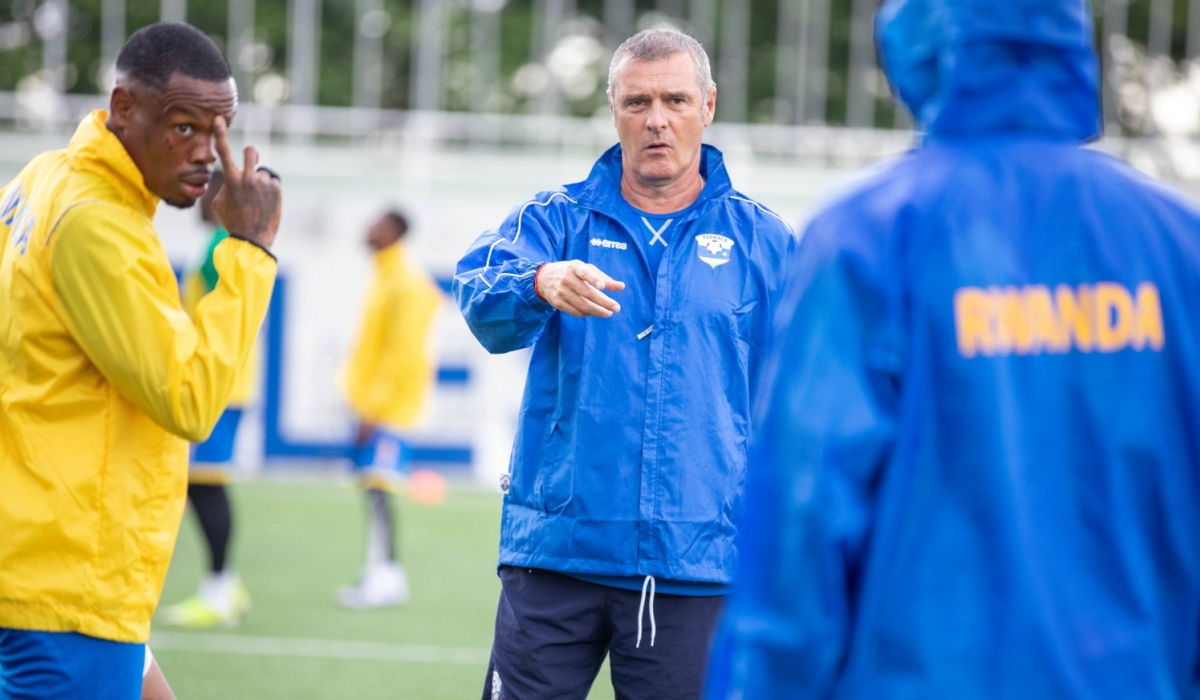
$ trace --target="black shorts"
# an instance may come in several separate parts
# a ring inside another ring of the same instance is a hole
[[[492,654],[483,695],[484,700],[585,700],[607,653],[609,658],[616,700],[699,700],[711,635],[725,597],[658,594],[652,598],[639,592],[590,583],[552,571],[502,566],[499,571],[502,587],[496,621]]]

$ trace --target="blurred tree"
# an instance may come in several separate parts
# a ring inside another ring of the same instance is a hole
[[[563,113],[587,116],[604,110],[608,59],[615,47],[615,37],[605,37],[604,13],[614,0],[441,0],[444,15],[442,108],[502,112],[536,112],[556,103]],[[745,112],[747,121],[799,123],[806,115],[795,114],[795,68],[779,67],[777,61],[799,61],[795,46],[777,47],[780,36],[799,36],[801,12],[828,6],[827,78],[824,104],[806,107],[807,117],[844,125],[851,93],[874,92],[874,124],[885,128],[899,119],[878,71],[868,64],[851,76],[849,67],[853,45],[864,46],[866,24],[850,22],[853,8],[875,10],[881,0],[616,0],[631,3],[636,29],[664,21],[686,30],[700,30],[690,13],[709,5],[721,19],[721,3],[748,2],[750,28]],[[320,105],[345,106],[353,104],[355,39],[359,31],[382,31],[381,106],[395,110],[410,106],[416,0],[380,0],[384,14],[367,27],[358,27],[357,0],[322,0],[316,97]],[[1137,45],[1166,48],[1177,63],[1200,49],[1200,23],[1193,19],[1190,39],[1187,8],[1197,0],[1093,0],[1098,14],[1098,36],[1103,38],[1106,26],[1121,27]],[[255,0],[254,46],[231,58],[248,78],[240,88],[244,101],[255,100],[256,85],[266,76],[277,90],[262,92],[280,100],[286,97],[289,0]],[[42,62],[39,14],[49,0],[11,0],[0,4],[0,92],[38,87]],[[107,67],[101,62],[101,10],[107,0],[69,0],[68,91],[88,95],[104,91]],[[189,0],[187,19],[226,48],[229,0]],[[546,55],[533,55],[540,26],[535,8],[558,2],[570,15],[545,38]],[[126,33],[159,19],[161,0],[126,0]],[[736,41],[719,19],[707,47],[718,76],[725,42]],[[495,26],[494,57],[475,44],[488,26]],[[777,92],[777,81],[790,76],[794,83]],[[1121,80],[1145,80],[1144,69],[1134,79],[1122,74]],[[1115,9],[1120,16],[1110,21],[1103,13]],[[494,24],[487,24],[486,12],[494,13]],[[793,28],[779,28],[784,21],[797,23]],[[796,3],[781,14],[782,2]],[[1179,73],[1179,64],[1171,63],[1167,70]]]

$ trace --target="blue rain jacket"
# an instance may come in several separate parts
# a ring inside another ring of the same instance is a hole
[[[796,237],[777,216],[732,188],[719,150],[705,145],[700,166],[707,182],[697,202],[681,213],[664,234],[669,247],[656,270],[648,266],[650,234],[620,193],[621,151],[616,145],[600,158],[586,181],[541,194],[514,209],[499,229],[481,235],[459,263],[453,291],[469,327],[486,349],[496,354],[533,346],[511,462],[511,483],[503,505],[499,563],[575,573],[620,576],[652,575],[673,580],[725,584],[736,571],[735,516],[741,499],[750,426],[750,395],[760,380],[770,323],[783,290],[784,259],[794,251]],[[534,277],[541,263],[577,259],[590,263],[628,286],[610,294],[622,307],[612,318],[577,318],[558,312],[534,293]]]
[[[1079,146],[1098,132],[1097,75],[1090,18],[1083,0],[897,0],[884,5],[878,27],[885,68],[928,136],[922,146],[816,215],[801,241],[795,283],[782,304],[780,335],[748,482],[741,577],[720,625],[707,698],[1130,700],[1195,698],[1200,644],[1200,210],[1112,157]]]

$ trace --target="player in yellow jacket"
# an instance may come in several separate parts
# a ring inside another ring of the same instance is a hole
[[[343,390],[360,423],[355,442],[354,465],[367,497],[369,513],[366,562],[360,583],[339,590],[339,603],[350,608],[370,608],[404,604],[410,597],[405,569],[397,562],[392,499],[396,475],[407,470],[409,458],[404,432],[417,420],[434,378],[430,333],[442,296],[429,274],[412,261],[404,244],[409,225],[402,214],[392,211],[381,216],[368,230],[367,244],[374,253],[375,267],[357,341],[343,371]]]
[[[209,573],[201,580],[197,594],[163,609],[159,616],[168,624],[188,628],[201,629],[219,626],[234,627],[250,606],[250,596],[235,569],[229,565],[228,553],[234,522],[228,487],[235,443],[243,411],[251,397],[257,377],[256,349],[239,372],[228,405],[207,440],[193,447],[188,475],[187,495],[208,551]],[[183,304],[186,311],[194,316],[201,300],[215,289],[220,277],[214,259],[216,250],[228,235],[212,207],[212,203],[224,179],[221,170],[213,171],[208,190],[198,203],[201,220],[214,229],[200,261],[186,271],[183,280]]]
[[[267,310],[277,268],[270,249],[280,218],[278,181],[256,169],[257,153],[248,147],[240,169],[229,150],[225,127],[237,108],[237,93],[227,63],[211,40],[190,25],[156,24],[136,32],[121,50],[109,110],[87,115],[66,149],[39,154],[0,193],[0,698],[131,700],[140,696],[151,617],[158,601],[184,504],[188,442],[204,440],[222,412]],[[227,180],[214,206],[232,236],[215,251],[221,281],[190,318],[183,310],[173,271],[152,222],[159,201],[188,208],[203,194],[218,155]]]

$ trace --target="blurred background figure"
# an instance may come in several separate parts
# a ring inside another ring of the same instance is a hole
[[[359,584],[338,590],[338,602],[348,608],[371,608],[405,604],[410,596],[407,574],[397,558],[394,496],[398,477],[410,470],[409,446],[403,433],[417,421],[435,376],[430,336],[442,294],[429,274],[411,260],[404,242],[408,232],[408,221],[399,211],[387,211],[369,227],[365,241],[374,255],[374,272],[367,295],[357,340],[341,376],[345,395],[359,422],[353,445],[353,466],[366,497],[368,514],[366,559]]]
[[[233,517],[228,487],[238,428],[245,408],[251,399],[257,377],[257,347],[239,371],[229,404],[206,441],[193,446],[188,476],[188,501],[199,525],[208,556],[209,569],[196,594],[163,610],[162,617],[167,624],[188,628],[233,627],[250,607],[250,597],[235,569],[230,566],[229,549],[233,531]],[[201,299],[216,287],[219,277],[214,261],[215,248],[229,235],[213,211],[212,202],[222,185],[223,174],[218,170],[213,173],[208,189],[198,202],[200,218],[213,232],[198,262],[186,271],[183,281],[183,301],[185,310],[193,316]]]
[[[927,136],[919,148],[817,214],[802,240],[798,276],[778,345],[776,380],[757,430],[758,458],[750,470],[741,575],[720,630],[710,674],[709,698],[941,698],[1101,699],[1193,697],[1200,650],[1200,485],[1200,213],[1193,204],[1107,155],[1080,147],[1099,135],[1099,72],[1089,8],[1084,0],[890,0],[880,12],[877,31],[887,75]]]

